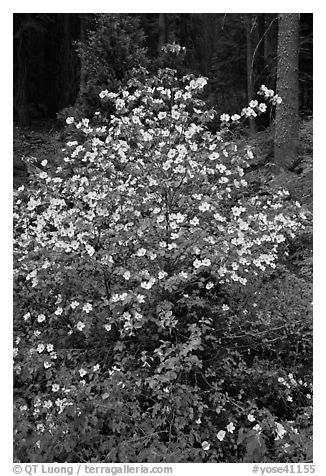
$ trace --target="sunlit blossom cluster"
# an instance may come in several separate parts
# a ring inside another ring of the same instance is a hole
[[[37,287],[43,269],[56,268],[55,262],[50,263],[44,256],[32,270],[26,268],[25,262],[29,257],[31,244],[38,253],[43,249],[55,254],[64,254],[81,260],[90,259],[96,269],[98,262],[109,269],[114,280],[108,300],[110,309],[108,325],[120,319],[120,304],[129,301],[138,313],[140,303],[145,303],[153,292],[158,296],[186,279],[189,284],[200,270],[207,268],[217,282],[239,282],[246,285],[248,273],[264,272],[267,267],[274,267],[280,247],[288,235],[292,236],[301,229],[304,216],[299,220],[296,211],[287,216],[279,212],[285,191],[266,200],[254,195],[249,201],[241,198],[241,191],[247,188],[244,172],[253,156],[250,149],[245,149],[242,154],[233,144],[224,144],[220,137],[208,132],[200,119],[204,114],[199,114],[196,124],[184,106],[189,103],[199,111],[203,103],[195,96],[206,83],[206,78],[190,79],[184,90],[172,87],[176,81],[172,76],[170,88],[163,88],[148,81],[134,90],[135,81],[130,83],[131,90],[125,90],[121,94],[102,91],[100,98],[115,102],[117,113],[111,117],[108,127],[93,129],[87,119],[76,123],[69,117],[66,122],[84,132],[87,139],[82,145],[70,140],[64,153],[69,156],[69,162],[57,168],[54,173],[45,169],[37,179],[47,184],[34,190],[26,205],[19,197],[24,195],[24,189],[18,190],[15,215],[19,232],[16,248],[20,256],[20,271],[33,287]],[[264,107],[255,100],[250,102],[249,108],[264,111]],[[85,322],[76,316],[75,326],[80,331],[84,330]],[[58,317],[67,313],[63,306],[59,306],[52,311]],[[81,308],[87,315],[92,309],[92,304],[86,302]],[[276,97],[268,90],[262,89],[266,97]],[[227,203],[235,200],[237,204],[228,209]],[[174,97],[174,105],[169,108],[171,93]],[[72,165],[74,172],[71,176],[66,174]],[[193,91],[189,99],[183,91]],[[231,118],[224,114],[221,120],[227,121]],[[155,120],[165,120],[164,126]],[[193,243],[199,243],[195,253]],[[141,271],[146,263],[146,275]]]

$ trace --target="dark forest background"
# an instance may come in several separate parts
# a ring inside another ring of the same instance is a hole
[[[103,87],[115,88],[131,67],[139,64],[154,70],[162,61],[161,47],[166,43],[177,43],[187,48],[181,67],[183,72],[197,73],[208,77],[207,100],[220,112],[240,110],[262,83],[271,88],[276,88],[277,42],[278,27],[277,14],[272,13],[258,14],[188,13],[102,14],[32,13],[22,14],[17,12],[14,16],[14,121],[21,126],[30,125],[32,121],[56,118],[58,112],[67,107],[83,102],[83,94],[89,98],[90,82],[94,88],[94,75],[99,90]],[[312,40],[313,24],[312,13],[300,14],[299,69],[299,109],[301,114],[310,114],[312,110]],[[96,56],[102,58],[103,73],[110,69],[111,80],[99,76]],[[84,107],[84,113],[90,112]]]

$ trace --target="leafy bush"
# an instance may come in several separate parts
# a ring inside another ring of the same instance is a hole
[[[133,77],[119,93],[101,91],[100,98],[114,107],[115,115],[97,114],[93,121],[66,119],[79,138],[66,144],[62,164],[51,171],[45,159],[34,173],[30,189],[20,187],[15,195],[15,436],[15,458],[25,462],[77,461],[98,462],[220,462],[298,460],[308,455],[311,439],[310,316],[306,304],[312,300],[304,282],[291,276],[278,265],[290,239],[303,232],[310,215],[288,199],[287,190],[281,189],[264,196],[249,194],[244,172],[254,157],[250,147],[229,141],[227,129],[212,135],[205,126],[216,114],[198,98],[207,80],[189,75],[179,80],[174,70],[165,69],[150,77],[144,69]],[[224,115],[220,118],[226,129],[241,117]],[[263,109],[257,102],[250,111]]]
[[[77,51],[82,63],[82,73],[85,78],[81,85],[81,89],[75,106],[66,108],[59,114],[59,118],[65,118],[71,115],[81,118],[91,116],[101,107],[99,94],[102,90],[107,88],[111,91],[117,91],[130,75],[131,68],[148,65],[148,61],[144,44],[145,36],[137,16],[124,14],[97,14],[94,26],[87,34],[86,42],[79,42]]]

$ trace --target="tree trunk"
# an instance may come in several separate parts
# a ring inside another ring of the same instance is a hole
[[[289,167],[297,157],[297,153],[299,140],[299,109],[298,105],[299,97],[298,69],[299,29],[299,14],[295,13],[291,14],[279,14],[278,49],[277,76],[277,92],[282,99],[282,103],[276,107],[274,150],[274,154],[276,173]]]
[[[161,48],[165,45],[166,41],[166,15],[165,13],[161,13],[159,14],[158,31],[158,52],[160,55],[161,51]]]
[[[17,89],[15,97],[15,105],[17,116],[19,126],[26,126],[30,125],[30,119],[28,106],[27,87],[27,69],[26,60],[27,52],[26,54],[27,44],[27,32],[18,35],[17,42]]]
[[[79,94],[79,98],[78,98],[81,105],[84,106],[84,104],[85,98],[84,98],[86,86],[86,74],[85,59],[85,55],[86,31],[86,20],[83,14],[81,14],[80,17],[80,41],[82,45],[81,53],[80,58],[80,81]]]
[[[59,109],[65,107],[69,104],[71,97],[71,89],[69,85],[71,66],[70,64],[71,60],[70,43],[71,45],[70,22],[70,14],[64,13],[60,15],[60,21],[62,29],[63,37],[62,41],[61,60],[61,70],[58,75],[59,76],[58,81],[61,89],[59,99]]]
[[[246,29],[246,53],[247,75],[247,98],[248,102],[252,100],[254,95],[253,67],[252,39],[251,37],[252,33],[252,15],[247,13],[245,17]],[[255,132],[255,121],[254,117],[250,117],[249,119],[250,135],[253,135]]]
[[[265,66],[264,44],[265,34],[265,14],[258,14],[257,18],[258,24],[258,40],[256,58],[256,73],[257,71],[256,80],[259,86],[266,83],[265,78],[266,73]]]

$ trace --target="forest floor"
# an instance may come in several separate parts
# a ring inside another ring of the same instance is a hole
[[[36,157],[39,163],[46,158],[50,164],[58,156],[65,143],[65,138],[62,129],[56,120],[49,120],[37,121],[33,122],[31,126],[27,127],[19,127],[15,125],[13,129],[13,182],[15,188],[29,181],[26,166],[23,160],[24,157]]]

